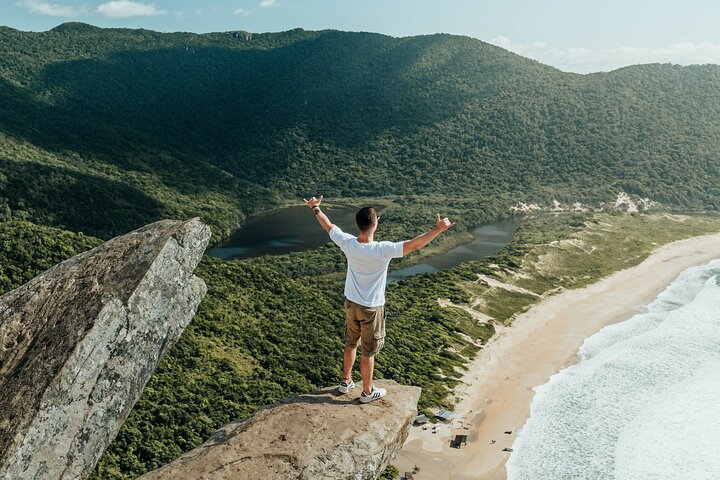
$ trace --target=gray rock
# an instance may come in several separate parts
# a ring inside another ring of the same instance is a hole
[[[210,239],[210,229],[197,219],[182,222],[166,220],[154,223],[58,264],[21,287],[0,297],[0,479],[71,479],[87,477],[93,470],[100,456],[119,430],[166,350],[175,343],[193,316],[206,291],[204,281],[192,275]]]
[[[327,388],[314,393],[288,398],[275,405],[262,409],[246,420],[230,424],[217,431],[208,441],[168,465],[142,476],[140,480],[198,479],[206,480],[267,479],[299,479],[308,480],[327,479],[375,479],[382,473],[407,436],[409,427],[417,414],[417,404],[421,391],[419,387],[403,386],[391,381],[375,382],[388,389],[388,396],[368,404],[360,404],[358,400],[360,388],[346,395],[336,395],[336,388]]]

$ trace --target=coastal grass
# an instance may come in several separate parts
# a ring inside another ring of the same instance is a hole
[[[492,324],[481,322],[471,317],[458,313],[455,319],[455,325],[459,331],[464,333],[473,339],[477,339],[480,343],[484,344],[495,334],[495,329]],[[474,350],[474,346],[467,347],[463,347],[461,354],[468,357],[471,350],[464,350],[467,348]]]
[[[553,288],[582,288],[616,271],[632,267],[642,262],[658,246],[699,235],[720,232],[720,217],[682,216],[661,214],[653,215],[622,215],[600,214],[586,219],[583,227],[574,231],[567,237],[536,248],[525,263],[524,276],[516,277],[516,285],[536,291],[545,286],[544,293]]]
[[[510,324],[514,318],[540,300],[563,290],[579,288],[589,285],[615,272],[639,264],[661,245],[700,235],[720,232],[720,217],[713,215],[694,215],[593,213],[578,215],[542,218],[526,222],[519,230],[514,240],[495,257],[467,263],[453,269],[452,274],[468,276],[472,272],[491,276],[501,282],[533,292],[536,296],[497,287],[490,287],[476,281],[458,281],[459,285],[471,296],[473,308],[503,324]]]

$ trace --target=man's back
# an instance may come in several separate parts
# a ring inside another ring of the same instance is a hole
[[[403,242],[390,242],[386,241],[365,243],[358,241],[357,237],[344,232],[335,225],[329,232],[330,237],[341,249],[346,256],[348,264],[348,268],[345,286],[345,295],[349,300],[368,307],[381,306],[385,304],[385,291],[388,265],[392,258],[399,258],[403,256]]]

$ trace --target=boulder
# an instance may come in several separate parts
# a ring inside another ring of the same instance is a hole
[[[359,388],[345,395],[339,395],[334,387],[282,400],[278,404],[266,407],[245,420],[229,424],[219,430],[206,442],[168,465],[142,476],[139,480],[199,479],[207,480],[266,479],[313,479],[377,479],[406,439],[408,430],[417,414],[417,404],[421,391],[419,387],[403,386],[391,381],[382,381],[375,384],[387,388],[389,394],[385,398],[366,404],[359,403]]]
[[[186,221],[160,221],[114,239],[57,265],[19,288],[0,297],[0,479],[71,479],[87,477],[127,417],[162,356],[177,340],[193,316],[206,291],[204,281],[192,275],[210,239],[210,229],[197,219]]]

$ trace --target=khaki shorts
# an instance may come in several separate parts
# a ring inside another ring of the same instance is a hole
[[[374,307],[366,307],[346,299],[345,302],[346,324],[345,335],[345,346],[352,348],[357,347],[361,339],[361,355],[368,357],[372,357],[380,351],[384,344],[386,311],[384,306]]]

